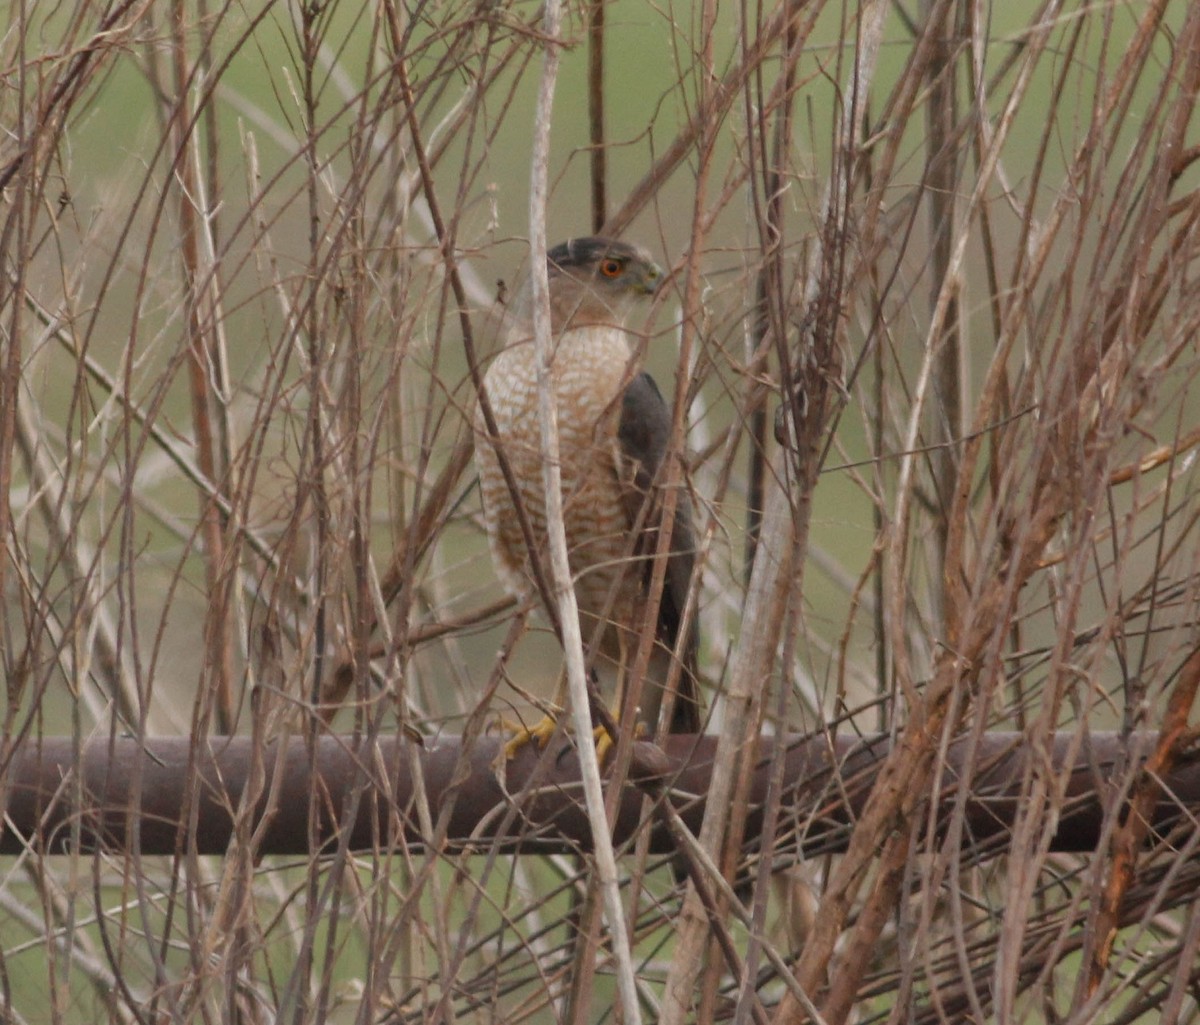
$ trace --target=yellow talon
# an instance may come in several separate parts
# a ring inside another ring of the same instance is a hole
[[[607,731],[603,726],[596,726],[593,731],[594,743],[597,761],[601,769],[603,769],[608,755],[614,746],[613,740]]]
[[[615,744],[611,736],[603,726],[596,726],[593,731],[594,741],[598,764],[602,770],[605,765],[605,761],[610,751],[614,750]],[[633,734],[634,740],[643,740],[649,735],[644,723],[638,722],[634,724]]]
[[[544,749],[559,728],[559,720],[547,714],[539,722],[529,727],[507,720],[501,720],[501,726],[507,730],[511,730],[513,735],[505,744],[503,750],[505,760],[511,760],[520,750],[531,742],[536,744],[538,750]],[[593,731],[593,740],[598,762],[603,769],[607,757],[614,748],[614,743],[604,726],[596,726]],[[641,735],[643,731],[638,728],[637,735]]]
[[[504,746],[504,755],[506,760],[510,760],[525,746],[531,742],[536,743],[538,750],[543,749],[550,740],[558,728],[558,720],[547,714],[538,722],[531,727],[521,725],[502,720],[501,724],[504,728],[512,730],[513,735]]]

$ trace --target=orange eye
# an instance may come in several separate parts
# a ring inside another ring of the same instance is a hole
[[[623,269],[623,265],[621,261],[613,258],[606,258],[600,263],[599,268],[602,275],[609,278],[614,278],[620,275]]]

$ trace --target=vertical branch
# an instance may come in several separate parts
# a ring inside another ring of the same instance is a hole
[[[748,136],[748,180],[761,263],[756,279],[749,346],[748,468],[745,555],[745,574],[748,585],[756,562],[768,472],[767,390],[764,385],[772,349],[777,352],[784,394],[794,391],[788,337],[787,289],[784,282],[784,197],[787,186],[785,169],[790,151],[799,31],[798,19],[788,19],[780,41],[784,66],[778,90],[782,100],[772,109],[765,94],[760,65],[753,77],[754,90],[745,89],[745,109]],[[726,876],[732,880],[744,845],[749,767],[753,759],[743,759],[720,864]],[[707,974],[699,1013],[703,1021],[711,1015],[718,993],[715,973]],[[762,30],[761,13],[751,29],[747,5],[743,4],[742,21],[743,51]],[[760,734],[766,708],[765,692],[758,700],[747,725],[754,735]],[[761,926],[766,914],[766,888],[756,894],[755,917]],[[755,966],[759,950],[757,938],[751,938],[746,964]],[[738,1011],[738,1019],[744,1019],[752,1005],[743,995]],[[784,684],[779,682],[778,706],[785,709],[788,698]],[[769,877],[769,851],[760,872],[761,880]],[[749,987],[751,975],[743,977],[743,987]],[[787,721],[780,717],[779,728]]]
[[[307,411],[304,438],[307,460],[307,479],[303,479],[298,507],[307,500],[315,524],[310,546],[310,599],[313,607],[312,666],[308,697],[310,714],[305,718],[305,737],[313,753],[322,724],[316,712],[323,694],[326,640],[329,508],[325,482],[325,462],[323,401],[325,368],[319,318],[321,283],[319,183],[318,159],[316,67],[320,45],[320,6],[303,2],[298,7],[304,138],[303,157],[306,174],[307,233],[308,251],[302,310],[291,329],[305,332],[307,344]],[[281,1002],[280,1021],[290,1017],[298,1025],[308,1019],[312,994],[311,977],[314,964],[321,890],[319,864],[315,859],[309,864],[306,885],[307,908],[295,969],[289,974]],[[310,846],[318,843],[320,795],[314,792],[308,804],[308,829]],[[328,994],[323,990],[317,997],[323,1006]]]
[[[926,109],[926,159],[925,192],[928,204],[932,278],[930,284],[930,306],[936,306],[943,288],[949,289],[941,336],[933,341],[937,349],[931,409],[931,443],[938,546],[938,567],[944,566],[949,531],[948,514],[958,462],[955,447],[963,433],[961,336],[957,284],[947,281],[951,261],[959,167],[956,138],[957,117],[955,4],[949,5],[936,0],[925,0],[926,30],[933,44],[926,74],[930,81],[929,100]],[[933,594],[936,608],[942,608],[942,596]]]
[[[186,44],[186,4],[176,0],[171,6],[171,29],[174,99],[170,117],[176,153],[174,167],[178,182],[179,254],[184,281],[184,297],[188,352],[188,372],[197,461],[204,476],[218,485],[221,480],[212,420],[214,402],[210,386],[210,375],[217,355],[203,323],[199,239],[200,230],[198,204],[202,201],[193,134],[189,131],[188,94],[191,83]],[[205,640],[207,678],[215,691],[217,719],[221,733],[231,731],[235,713],[232,686],[234,672],[229,624],[228,577],[224,570],[224,543],[220,511],[215,502],[200,496],[201,535],[203,539],[207,600]]]
[[[592,725],[582,638],[566,543],[557,422],[557,407],[551,370],[553,354],[546,241],[546,210],[551,116],[559,59],[560,4],[555,0],[546,0],[543,11],[544,54],[535,112],[530,191],[531,303],[537,364],[538,406],[551,586],[562,632],[571,710],[577,737],[585,804],[594,843],[596,869],[615,962],[618,991],[625,1025],[640,1025],[639,1004],[615,858],[605,809],[596,749],[590,741]]]
[[[24,275],[28,266],[25,221],[26,202],[35,203],[36,197],[23,179],[33,179],[27,160],[14,158],[0,178],[0,190],[6,189],[8,180],[14,179],[15,195],[0,230],[0,257],[5,261],[4,276],[0,281],[0,315],[4,315],[4,301],[11,305],[5,326],[6,344],[0,345],[0,602],[7,594],[6,579],[10,561],[15,561],[15,553],[10,550],[11,492],[17,421],[16,414],[22,367],[22,305],[19,299],[25,288]],[[20,154],[25,154],[30,144],[26,137],[31,128],[27,123],[29,81],[26,74],[27,6],[25,0],[16,3],[17,65],[15,80],[19,113],[11,130]],[[12,717],[16,714],[23,675],[10,662],[12,645],[4,642],[3,668],[9,690],[5,713],[5,728],[0,740],[0,755],[6,755]],[[13,250],[11,264],[13,272],[8,271],[10,245]]]
[[[604,99],[605,0],[592,0],[589,9],[588,40],[588,93],[592,230],[594,234],[601,234],[607,215],[606,149]]]
[[[301,4],[303,95],[306,134],[305,159],[307,173],[306,190],[308,209],[308,256],[307,295],[304,305],[309,377],[306,434],[310,463],[308,489],[312,504],[315,527],[313,570],[314,626],[313,664],[310,699],[314,706],[320,702],[322,692],[326,634],[326,582],[328,569],[329,497],[326,491],[323,419],[324,363],[320,328],[321,228],[320,223],[318,158],[316,150],[316,93],[315,72],[319,48],[319,6],[312,4]]]
[[[210,297],[212,343],[209,347],[213,378],[219,386],[215,408],[216,448],[218,466],[233,469],[233,447],[227,403],[230,387],[224,317],[219,309],[224,290],[221,261],[217,258],[221,248],[220,219],[222,182],[220,137],[215,92],[211,85],[211,78],[215,73],[212,48],[212,25],[218,21],[209,14],[207,0],[200,0],[197,6],[199,24],[203,27],[195,66],[197,79],[202,87],[202,111],[204,166],[202,175],[197,152],[197,165],[201,191],[196,195],[203,205],[204,216],[201,223],[211,264],[206,270],[206,286]],[[222,513],[222,526],[228,528],[228,518]],[[228,485],[231,493],[236,489],[231,480]]]
[[[725,869],[731,845],[740,845],[743,818],[738,802],[744,803],[745,768],[753,757],[754,741],[759,733],[766,681],[772,679],[778,644],[793,588],[798,585],[796,555],[802,548],[804,516],[793,508],[788,459],[778,450],[764,479],[778,483],[765,494],[760,542],[756,547],[741,616],[741,627],[731,665],[731,673],[723,692],[724,713],[714,767],[713,786],[708,794],[699,843],[712,862]],[[680,915],[676,952],[666,981],[661,1018],[662,1025],[679,1025],[687,1019],[696,996],[710,932],[706,906],[690,883]],[[780,20],[772,19],[748,47],[744,63],[756,70],[764,40],[783,36],[797,41],[803,33],[795,32],[803,7],[790,3],[783,6]],[[711,63],[706,65],[706,89],[698,101],[700,107],[712,102],[723,86],[712,75]],[[713,136],[703,127],[700,136],[701,158],[711,152]],[[715,14],[711,5],[705,5],[702,33],[711,41],[711,32],[705,31]],[[697,184],[696,224],[701,223],[703,179]],[[698,291],[684,298],[698,304]],[[750,55],[760,53],[753,65]]]
[[[753,95],[748,87],[744,92],[747,131],[750,141],[747,150],[749,188],[761,262],[756,278],[747,356],[750,397],[748,403],[748,458],[745,557],[745,573],[748,581],[753,563],[761,525],[767,461],[767,392],[761,381],[767,370],[769,343],[773,341],[786,360],[785,320],[782,257],[783,223],[783,178],[781,171],[791,133],[791,98],[795,77],[795,60],[792,52],[797,32],[795,21],[788,21],[783,37],[785,59],[782,108],[776,112],[771,153],[767,154],[768,118],[760,68],[755,70]],[[742,51],[746,51],[751,34],[746,7],[743,3]],[[761,32],[761,23],[754,26],[755,34]]]
[[[887,3],[875,2],[860,13],[855,59],[838,118],[835,139],[835,158],[825,203],[826,213],[819,263],[808,282],[810,338],[800,340],[808,346],[800,351],[798,368],[804,388],[802,408],[791,408],[796,455],[794,463],[798,480],[796,517],[799,548],[803,552],[811,520],[812,493],[819,471],[823,442],[819,434],[825,422],[837,352],[837,335],[846,271],[846,229],[861,113],[875,72]],[[848,857],[839,864],[795,972],[800,991],[809,999],[821,988],[834,944],[851,909],[853,896],[864,881],[865,867],[874,858],[891,858],[889,879],[897,879],[898,850],[881,852],[874,836],[864,842],[857,863]],[[782,1000],[774,1022],[781,1025],[819,1019],[814,1009],[790,991]],[[822,1007],[830,1022],[843,1021],[844,1015],[836,1005],[831,1012]],[[846,968],[849,973],[865,971],[866,958]],[[857,828],[851,837],[851,845],[859,838]],[[799,564],[797,578],[802,577],[803,563]],[[870,925],[882,924],[875,915]]]

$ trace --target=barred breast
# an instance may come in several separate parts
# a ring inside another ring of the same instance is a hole
[[[556,395],[566,539],[585,643],[618,585],[608,619],[621,623],[635,622],[641,589],[636,573],[622,571],[629,554],[630,528],[622,498],[620,455],[617,433],[621,391],[631,353],[624,330],[593,326],[565,331],[557,340],[552,367]],[[520,340],[508,346],[494,361],[484,380],[502,445],[536,539],[542,564],[546,565],[546,522],[540,447],[535,353],[532,340]],[[495,452],[487,437],[481,411],[475,410],[476,450],[485,519],[493,558],[502,583],[510,593],[523,598],[532,592],[532,581],[521,528]]]

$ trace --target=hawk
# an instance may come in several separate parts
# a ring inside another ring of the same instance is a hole
[[[649,587],[661,519],[661,482],[656,479],[667,451],[672,416],[651,376],[633,372],[635,353],[625,322],[638,300],[654,293],[663,274],[643,249],[610,239],[586,236],[558,245],[547,253],[553,347],[551,369],[557,406],[565,532],[585,651],[595,643],[591,665],[604,697],[614,702],[618,716],[641,635],[653,613],[655,640],[641,694],[637,724],[655,734],[676,650],[682,653],[677,696],[668,728],[672,732],[700,732],[696,666],[697,632],[682,621],[694,560],[694,536],[690,503],[682,492],[676,499],[663,592],[656,613],[649,611]],[[525,296],[508,315],[502,348],[485,375],[484,385],[498,434],[491,439],[478,404],[474,416],[476,458],[490,550],[499,577],[508,592],[524,600],[535,593],[526,542],[495,448],[503,450],[544,565],[549,566],[538,411],[537,366],[527,288]],[[549,719],[530,734],[545,739],[554,726]]]

